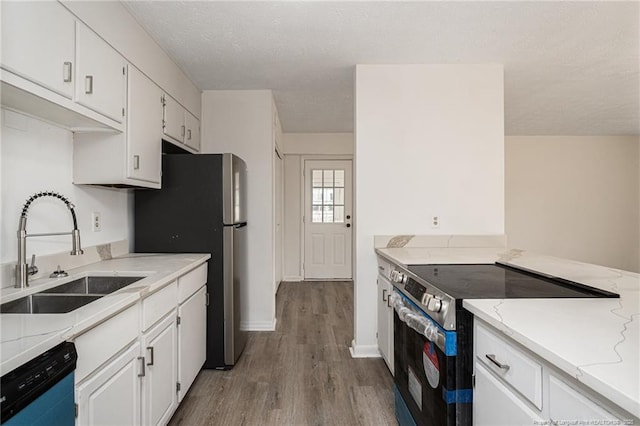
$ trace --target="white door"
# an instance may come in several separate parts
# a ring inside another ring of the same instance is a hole
[[[189,112],[187,111],[184,113],[185,117],[185,121],[186,131],[184,139],[185,144],[196,151],[200,151],[200,124],[198,119]]]
[[[305,165],[305,209],[303,218],[305,231],[304,270],[305,279],[352,279],[352,164],[351,160],[306,160]]]
[[[184,144],[185,133],[186,134],[184,110],[181,105],[170,96],[165,93],[164,100],[164,134]]]
[[[282,269],[283,259],[283,201],[283,191],[284,187],[283,182],[283,161],[277,148],[274,152],[274,190],[275,194],[274,219],[275,247],[275,266],[274,293],[277,293],[279,285],[283,277]]]

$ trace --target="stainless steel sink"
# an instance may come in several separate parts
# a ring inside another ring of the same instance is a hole
[[[87,276],[41,292],[40,294],[48,294],[52,293],[59,294],[81,294],[104,295],[109,294],[145,277],[113,276]]]
[[[0,305],[0,313],[7,314],[13,313],[22,314],[68,313],[100,298],[116,291],[144,278],[143,276],[132,277],[126,276],[87,276],[52,288],[44,291],[9,302]]]

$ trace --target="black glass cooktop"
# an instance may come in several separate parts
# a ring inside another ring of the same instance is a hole
[[[592,298],[605,297],[614,298],[620,296],[616,294],[559,278],[551,278],[499,264],[443,264],[439,265],[415,265],[407,267],[409,271],[456,299],[549,298]]]

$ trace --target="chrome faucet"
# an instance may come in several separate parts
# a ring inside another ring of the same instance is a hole
[[[31,265],[26,264],[26,237],[33,237],[62,235],[71,235],[72,239],[72,246],[71,255],[79,255],[83,254],[80,241],[80,234],[77,225],[77,221],[74,209],[75,206],[65,197],[58,193],[48,192],[39,192],[28,198],[23,207],[21,213],[17,235],[18,241],[18,259],[15,271],[15,277],[16,279],[15,288],[24,288],[28,286],[29,276],[37,273],[38,269],[35,265],[35,253],[32,257]],[[72,217],[73,225],[72,231],[68,232],[47,233],[33,234],[27,234],[26,230],[27,212],[32,202],[37,199],[46,196],[57,198],[64,202],[69,209]]]

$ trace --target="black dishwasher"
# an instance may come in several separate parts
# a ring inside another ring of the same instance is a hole
[[[1,423],[8,426],[21,425],[40,425],[73,426],[75,422],[74,381],[74,371],[76,367],[77,353],[73,343],[65,342],[45,352],[21,366],[2,376],[0,380],[0,397]]]

